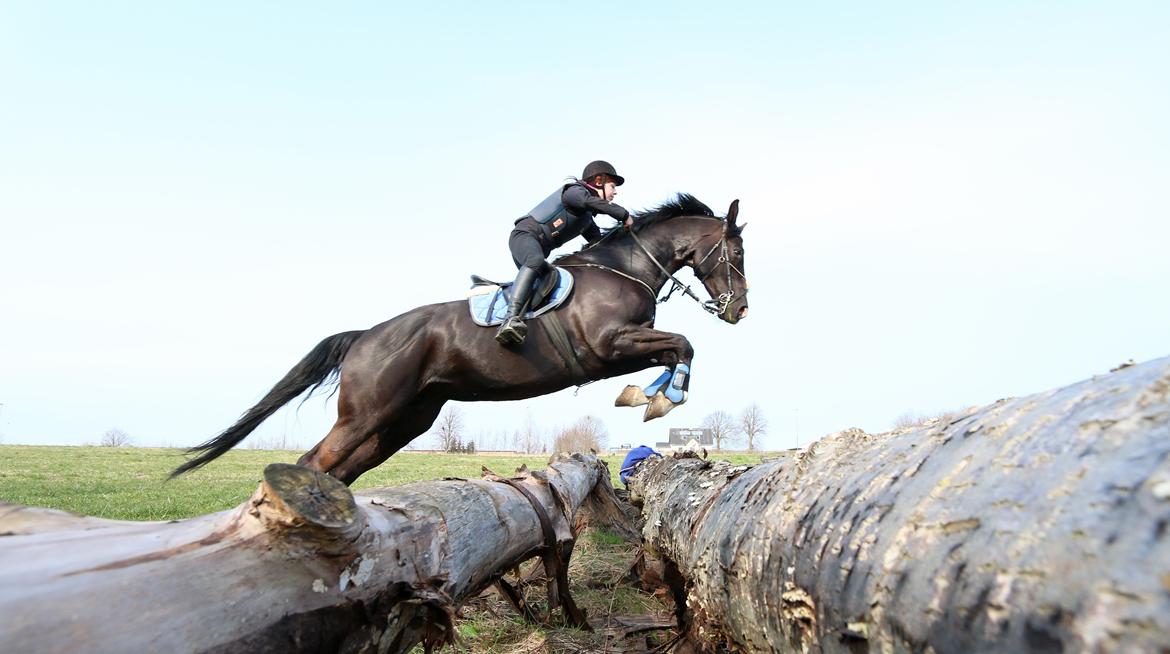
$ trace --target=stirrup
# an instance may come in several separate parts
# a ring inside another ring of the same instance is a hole
[[[504,321],[496,333],[495,338],[502,345],[519,345],[523,343],[526,338],[527,328],[525,321],[517,316],[513,316]]]

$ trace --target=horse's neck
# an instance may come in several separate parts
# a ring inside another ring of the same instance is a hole
[[[676,218],[669,222],[653,225],[638,235],[639,239],[655,261],[652,261],[632,237],[625,237],[615,243],[574,254],[570,259],[604,265],[642,281],[656,290],[660,290],[668,279],[654,262],[656,261],[672,275],[685,265],[685,260],[676,256],[680,237],[685,240],[688,234],[697,234],[697,229],[684,218]],[[697,241],[701,236],[693,236]]]

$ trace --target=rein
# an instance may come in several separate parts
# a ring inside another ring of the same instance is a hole
[[[555,264],[559,267],[567,268],[570,267],[589,267],[604,270],[619,275],[637,283],[650,294],[651,297],[657,299],[657,295],[653,288],[643,281],[619,270],[600,264],[588,262],[582,263],[567,263]]]
[[[689,285],[685,285],[664,267],[647,248],[635,232],[631,230],[630,235],[641,250],[666,276],[672,283],[671,290],[656,302],[660,304],[668,301],[676,290],[681,290],[687,296],[699,303],[702,308],[712,314],[717,315],[725,310],[730,301],[723,303],[721,308],[716,308],[716,300],[704,301],[700,298],[690,289]],[[726,236],[724,235],[720,242],[724,244],[724,251],[726,248]],[[727,294],[720,295],[720,300]]]

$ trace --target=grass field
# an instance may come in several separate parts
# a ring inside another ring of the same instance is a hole
[[[104,518],[132,520],[169,520],[215,512],[234,507],[248,498],[257,487],[264,465],[275,462],[295,462],[302,452],[235,449],[201,469],[174,480],[166,480],[171,470],[184,460],[180,449],[160,448],[32,446],[0,445],[0,502],[59,509]],[[353,486],[354,490],[450,477],[479,478],[484,465],[498,474],[508,474],[522,464],[535,469],[547,467],[548,455],[458,455],[402,451],[360,478]],[[730,452],[726,458],[735,462],[758,463],[761,456]],[[617,487],[620,456],[606,457],[613,483]]]
[[[172,520],[229,509],[246,500],[256,489],[264,466],[273,462],[295,462],[300,451],[233,450],[204,468],[172,481],[166,480],[170,470],[183,461],[182,450],[158,448],[69,447],[0,445],[0,502],[54,508],[97,517],[131,520]],[[659,597],[620,582],[640,547],[635,543],[628,543],[601,529],[591,528],[579,535],[570,568],[570,586],[577,603],[603,625],[607,616],[638,614],[670,615],[671,607]],[[573,629],[543,628],[526,623],[492,591],[464,603],[456,626],[462,641],[455,651],[467,653],[617,651],[628,644],[611,643],[601,632],[589,633]],[[534,469],[547,467],[547,455],[460,455],[402,452],[356,481],[355,489],[453,477],[478,478],[484,465],[500,475],[509,473],[522,464]],[[721,453],[717,456],[738,463],[759,463],[761,454]],[[659,645],[669,632],[641,636],[636,649]],[[526,601],[539,606],[544,592],[538,585],[525,590]],[[620,457],[605,457],[616,487]]]

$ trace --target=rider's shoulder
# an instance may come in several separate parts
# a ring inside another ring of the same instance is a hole
[[[584,182],[577,180],[562,185],[561,194],[563,199],[573,198],[579,201],[590,196],[592,192]]]

